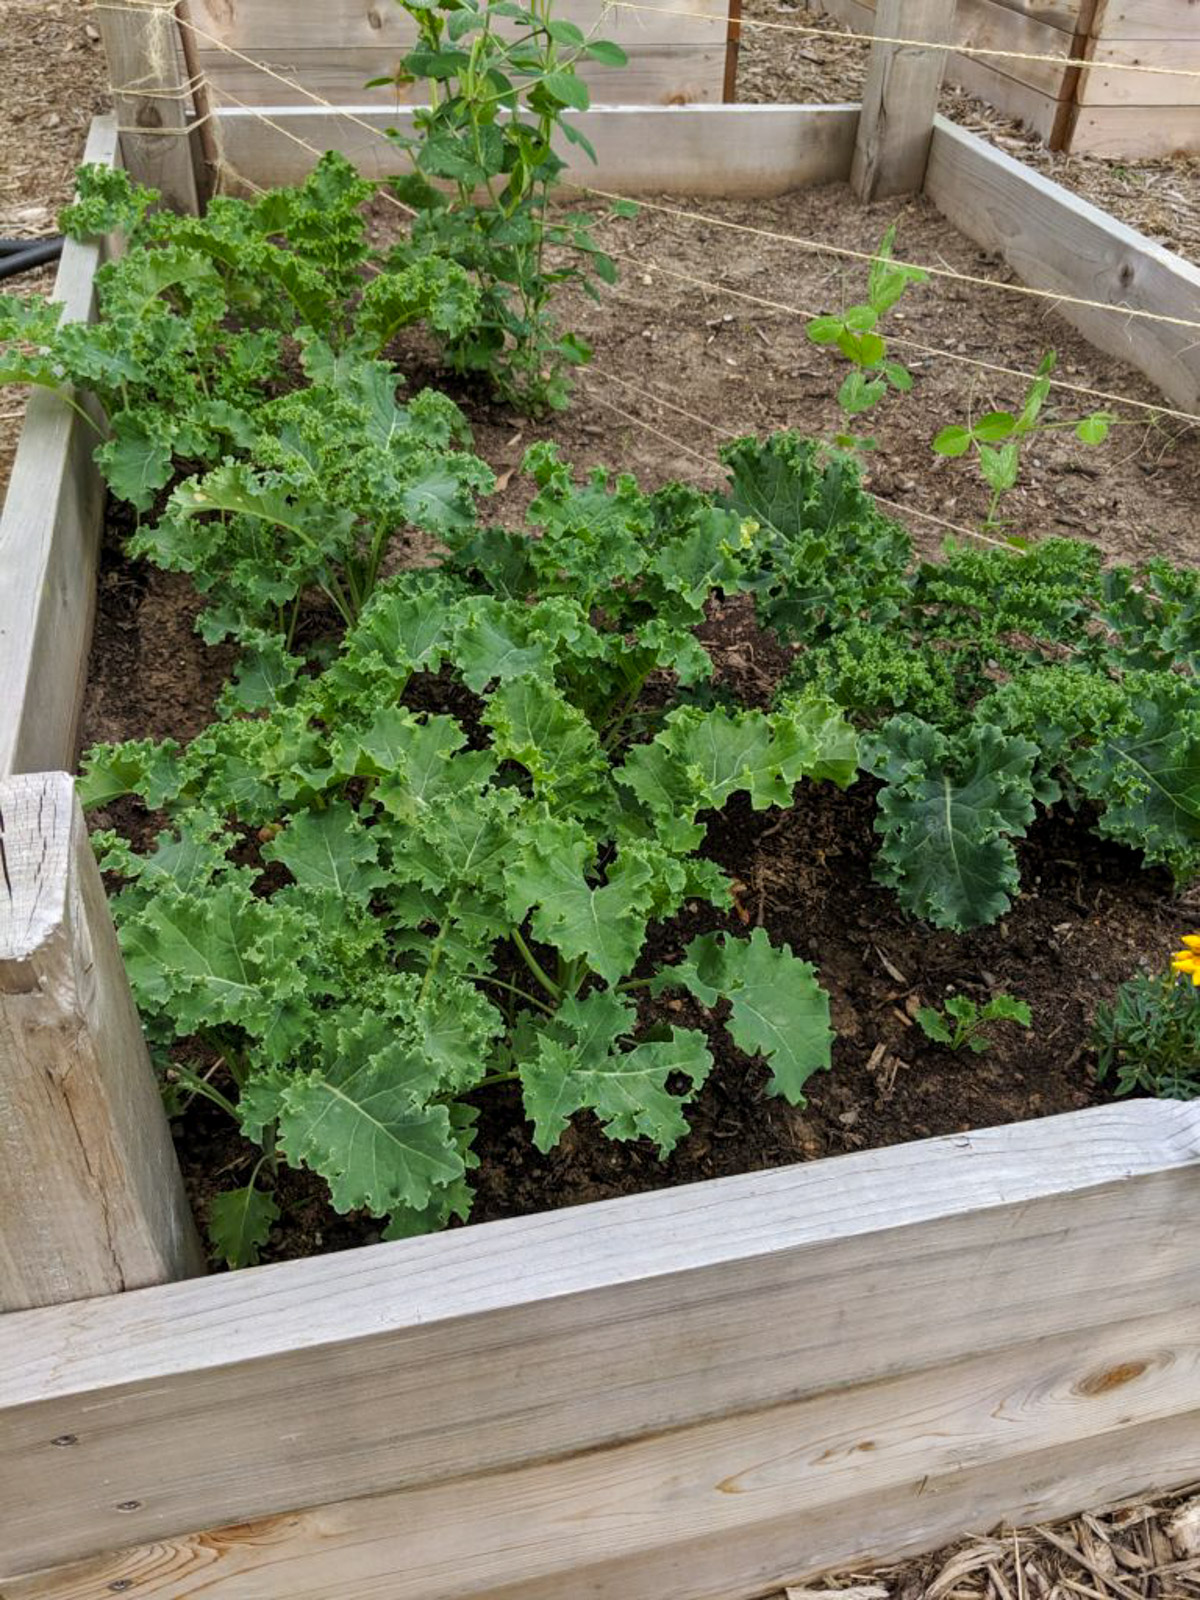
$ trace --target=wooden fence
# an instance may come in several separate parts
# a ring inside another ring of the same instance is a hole
[[[0,529],[0,1301],[0,1596],[19,1600],[409,1600],[740,1600],[842,1563],[893,1557],[1005,1519],[1028,1521],[1200,1476],[1200,1108],[1151,1103],[1115,1107],[204,1279],[151,1073],[68,775],[90,622],[102,497],[86,423],[49,394],[32,409]],[[696,106],[592,111],[602,173],[635,159],[633,187],[755,185],[759,193],[853,175],[867,195],[921,180],[954,222],[1051,290],[1172,316],[1194,316],[1200,273],[933,115],[939,71],[912,53],[875,62],[865,108]],[[316,148],[373,138],[374,117],[280,106],[219,112],[222,138],[256,184],[298,174]],[[1081,326],[1151,374],[1180,403],[1196,404],[1200,359],[1186,328],[1074,305]],[[122,79],[123,156],[169,174],[177,204],[196,183],[188,139],[171,136],[158,88],[139,101],[134,75]],[[100,249],[68,245],[59,281],[73,315],[89,316]],[[93,132],[92,158],[118,159],[112,121]]]
[[[952,54],[946,67],[946,78],[1023,122],[1057,149],[1124,160],[1200,152],[1200,79],[1110,70],[1078,70],[1077,60],[1181,68],[1200,73],[1200,9],[1189,0],[958,0],[954,37],[960,45],[1015,53],[1012,58]],[[821,0],[821,9],[864,33],[877,32],[877,0]],[[1061,63],[1017,59],[1021,55],[1062,57]],[[902,33],[916,37],[916,30],[906,24]]]
[[[309,103],[312,92],[337,104],[388,106],[406,102],[410,96],[390,88],[364,89],[369,80],[392,74],[416,36],[413,24],[395,0],[321,0],[320,4],[296,5],[293,0],[190,0],[188,15],[198,30],[194,60],[218,93],[252,105]],[[645,0],[645,9],[607,11],[598,0],[557,0],[555,15],[623,45],[630,63],[619,70],[589,63],[586,72],[594,103],[677,104],[718,102],[723,98],[729,33],[730,0]],[[272,79],[230,50],[271,67]]]

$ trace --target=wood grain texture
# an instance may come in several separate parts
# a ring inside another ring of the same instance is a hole
[[[571,117],[596,147],[598,162],[595,166],[575,146],[564,143],[561,153],[567,162],[566,181],[634,194],[673,192],[697,196],[771,196],[798,187],[845,180],[849,174],[859,113],[857,106],[698,105],[673,107],[600,107]],[[298,182],[317,158],[295,141],[297,136],[316,150],[337,147],[373,178],[406,170],[405,154],[383,137],[387,127],[407,128],[411,112],[394,114],[366,108],[353,121],[334,111],[282,108],[270,111],[272,126],[253,113],[226,108],[218,118],[228,168],[260,185]]]
[[[311,51],[275,50],[261,55],[284,79],[268,78],[255,67],[231,57],[222,57],[219,72],[209,72],[216,101],[229,105],[314,107],[313,94],[338,106],[371,106],[380,110],[418,103],[428,98],[421,84],[399,96],[394,86],[366,89],[369,80],[395,68],[397,57],[381,62],[378,51],[341,46]],[[719,103],[722,97],[726,45],[722,39],[704,43],[650,42],[639,45],[624,68],[612,68],[593,63],[584,74],[595,104],[666,104]]]
[[[191,140],[188,130],[189,105],[172,0],[142,0],[128,9],[98,7],[94,16],[105,47],[121,139],[123,163],[138,181],[160,192],[164,205],[181,212],[197,214],[199,203]]]
[[[1200,105],[1160,107],[1150,113],[1141,107],[1115,106],[1080,106],[1070,147],[1072,153],[1089,154],[1112,160],[1157,159],[1200,154]]]
[[[1126,39],[1175,40],[1200,36],[1200,0],[1100,0],[1093,30],[1094,38],[1107,40]]]
[[[1121,306],[1200,321],[1200,270],[977,137],[940,118],[936,123],[925,191],[952,224],[986,250],[998,252],[1029,286],[1113,304],[1114,310],[1093,310],[1061,303],[1056,309],[1096,346],[1141,371],[1175,404],[1194,411],[1200,403],[1200,346],[1195,329],[1122,317]]]
[[[65,773],[0,779],[0,1163],[0,1312],[76,1301],[158,1283],[204,1269],[153,1072],[72,779]]]
[[[1049,137],[1060,113],[1058,99],[1030,86],[1000,68],[1016,64],[1001,62],[995,65],[984,58],[963,57],[952,52],[947,58],[944,71],[945,81],[980,97],[1022,122],[1039,136]],[[832,15],[860,31],[869,33],[875,30],[875,10],[861,0],[822,0],[824,8]],[[961,0],[961,8],[970,4],[970,0]]]
[[[192,0],[191,16],[196,25],[197,59],[219,94],[226,89],[246,104],[312,103],[299,87],[291,91],[264,73],[220,49],[214,39],[259,61],[298,85],[338,104],[396,104],[394,90],[365,91],[363,86],[371,79],[392,73],[416,36],[410,17],[392,0],[325,0],[319,5],[296,6],[293,0]],[[559,0],[555,15],[603,38],[619,41],[631,59],[626,69],[608,69],[591,62],[580,68],[597,104],[720,102],[722,98],[729,0],[638,0],[647,9],[607,11],[597,0]]]
[[[9,1600],[85,1600],[131,1583],[142,1600],[258,1600],[267,1595],[309,1600],[469,1600],[502,1594],[520,1600],[707,1600],[753,1594],[833,1565],[883,1559],[1007,1517],[1028,1518],[1076,1510],[1113,1485],[1118,1493],[1190,1478],[1200,1466],[1200,1349],[1194,1307],[1181,1308],[1170,1316],[1016,1347],[994,1355],[580,1456],[218,1530],[192,1539],[163,1541],[4,1589]]]
[[[853,192],[864,202],[915,193],[923,186],[946,55],[942,49],[875,42],[871,49],[851,176]],[[876,11],[877,32],[886,37],[910,37],[935,42],[953,37],[956,0],[879,0]]]
[[[81,400],[98,425],[92,428],[58,395],[40,388],[31,394],[6,497],[0,515],[0,778],[13,772],[54,770],[74,766],[76,735],[94,611],[97,555],[104,500],[103,483],[91,456],[100,438],[98,410]],[[94,314],[94,281],[103,246],[66,241],[51,298],[63,304],[63,319],[89,321]],[[115,119],[106,117],[94,120],[84,154],[85,161],[112,166],[118,149]]]
[[[1191,37],[1168,40],[1099,39],[1094,42],[1089,53],[1090,67],[1082,73],[1078,99],[1081,105],[1141,107],[1200,107],[1200,17],[1197,13],[1197,33]],[[1193,76],[1122,71],[1121,67],[1128,64],[1178,69]]]
[[[103,1551],[350,1498],[425,1491],[450,1480],[541,1470],[540,1463],[661,1441],[656,1436],[736,1419],[949,1367],[1033,1342],[1088,1337],[1135,1320],[1158,1328],[1195,1301],[1200,1237],[1189,1218],[1200,1193],[1200,1108],[1142,1103],[738,1178],[0,1320],[0,1502],[7,1506],[3,1577]],[[1155,1367],[1181,1379],[1192,1358],[1183,1354]]]

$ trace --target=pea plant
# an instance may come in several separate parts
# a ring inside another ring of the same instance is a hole
[[[1043,356],[1019,411],[994,410],[965,423],[946,426],[933,438],[933,451],[939,456],[958,459],[974,452],[980,473],[992,495],[983,525],[984,532],[1002,531],[1008,524],[1002,513],[1004,498],[1016,487],[1020,474],[1023,451],[1027,445],[1052,432],[1070,430],[1082,446],[1102,446],[1118,419],[1108,411],[1098,410],[1080,418],[1068,420],[1048,420],[1042,415],[1052,387],[1052,376],[1058,360],[1052,350]]]
[[[898,263],[894,260],[895,224],[886,231],[869,272],[866,300],[836,313],[810,319],[806,329],[809,340],[818,345],[835,347],[852,366],[837,394],[848,427],[834,440],[841,448],[864,449],[872,447],[875,441],[859,437],[848,430],[855,419],[876,407],[891,390],[907,395],[913,387],[912,373],[889,353],[888,341],[879,328],[884,315],[896,305],[910,285],[926,282],[929,275],[920,269]]]
[[[594,162],[596,152],[569,114],[589,108],[589,92],[577,69],[586,60],[617,68],[627,60],[621,48],[553,15],[553,0],[396,0],[416,23],[417,42],[392,77],[373,81],[405,88],[419,81],[429,84],[430,102],[415,111],[411,136],[394,130],[391,136],[411,154],[415,171],[395,184],[396,194],[416,212],[410,233],[392,251],[391,264],[402,272],[429,255],[459,263],[470,275],[479,295],[479,314],[467,330],[446,330],[442,348],[457,371],[484,373],[500,397],[532,413],[565,407],[569,394],[569,369],[590,359],[590,347],[577,333],[560,331],[552,305],[563,286],[574,281],[594,295],[596,281],[615,282],[616,267],[597,242],[590,213],[551,212],[550,203],[565,163],[554,147],[556,136],[584,150]]]

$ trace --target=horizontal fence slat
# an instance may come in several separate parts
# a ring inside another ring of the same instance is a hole
[[[1061,302],[1056,310],[1101,350],[1139,369],[1175,404],[1193,411],[1200,406],[1200,340],[1191,328],[1120,316],[1121,306],[1200,321],[1200,269],[970,133],[938,117],[926,182],[926,193],[954,226],[986,250],[999,252],[1027,285],[1073,297],[1112,303],[1114,310],[1090,309]]]
[[[1148,39],[1171,40],[1200,33],[1200,18],[1193,0],[1100,0],[1091,34],[1097,39]]]
[[[334,1501],[512,1470],[847,1389],[1137,1318],[1168,1317],[1197,1298],[1200,1238],[1190,1219],[1200,1193],[1200,1108],[1145,1103],[885,1150],[317,1259],[0,1320],[0,1502],[7,1507],[2,1577],[110,1549]]]
[[[670,191],[693,195],[756,197],[774,195],[798,187],[845,180],[849,175],[859,114],[858,106],[697,105],[670,107],[602,107],[569,116],[597,150],[596,166],[575,146],[564,143],[560,151],[567,164],[566,181],[640,194]],[[407,157],[383,136],[389,127],[409,128],[412,112],[382,112],[375,108],[356,110],[353,119],[336,111],[266,107],[263,115],[226,108],[218,118],[223,151],[230,172],[262,185],[299,182],[317,158],[296,139],[319,151],[337,147],[367,175],[376,178],[407,170]]]
[[[288,95],[274,79],[229,52],[234,49],[337,104],[371,103],[373,94],[363,88],[369,80],[395,72],[401,56],[416,40],[415,25],[402,7],[389,0],[328,0],[319,5],[296,6],[293,0],[192,0],[190,19],[194,24],[197,62],[219,94],[223,89],[252,105],[284,102]],[[612,69],[584,60],[579,71],[592,89],[594,103],[685,103],[722,100],[729,0],[639,0],[639,9],[606,9],[596,0],[558,0],[556,17],[577,23],[586,33],[620,42],[631,59],[625,69]],[[373,93],[379,104],[386,103],[387,90]]]
[[[0,778],[15,772],[52,771],[75,765],[77,725],[94,612],[97,556],[105,490],[91,456],[102,435],[56,394],[39,388],[30,395],[18,449],[0,515]],[[94,277],[102,255],[101,246],[65,241],[52,297],[64,305],[64,320],[88,321],[94,314]],[[86,161],[112,166],[116,158],[118,139],[115,117],[94,120],[83,156]],[[99,422],[99,412],[86,401],[85,408]]]
[[[1033,1340],[997,1354],[621,1446],[523,1469],[351,1502],[154,1545],[8,1588],[8,1600],[79,1600],[131,1580],[142,1600],[248,1600],[269,1593],[307,1600],[469,1600],[500,1594],[549,1600],[586,1592],[590,1600],[700,1600],[717,1592],[728,1598],[837,1563],[891,1558],[905,1542],[956,1531],[975,1518],[981,1533],[999,1516],[1078,1510],[1101,1480],[1127,1489],[1132,1460],[1148,1460],[1151,1488],[1162,1471],[1186,1478],[1200,1469],[1200,1323],[1191,1304],[1169,1315],[1053,1340]],[[730,1568],[730,1551],[756,1535],[764,1542],[751,1564]],[[900,1501],[906,1523],[887,1515]],[[716,1591],[714,1568],[729,1574]]]
[[[1117,70],[1106,71],[1095,65],[1082,74],[1077,98],[1081,105],[1139,107],[1192,107],[1200,110],[1200,13],[1196,14],[1196,33],[1190,38],[1147,40],[1100,39],[1089,56],[1093,62],[1115,64]],[[1189,78],[1168,73],[1144,73],[1119,70],[1125,64],[1181,69],[1196,75]]]
[[[223,44],[249,53],[281,47],[316,50],[357,46],[384,51],[404,50],[416,37],[415,24],[396,0],[321,0],[320,4],[297,5],[294,0],[189,0],[189,17],[196,26]],[[638,0],[639,9],[606,8],[602,0],[556,0],[554,15],[599,36],[633,46],[670,41],[711,42],[715,35],[724,40],[729,10],[728,0]],[[215,50],[211,41],[198,36],[199,48]]]
[[[1159,107],[1150,117],[1141,106],[1088,106],[1080,108],[1070,146],[1072,153],[1087,154],[1113,160],[1159,159],[1200,153],[1200,104],[1188,106]]]
[[[367,90],[366,83],[394,67],[394,61],[381,61],[378,53],[354,47],[307,51],[273,49],[258,56],[280,76],[271,78],[249,63],[227,58],[216,72],[211,58],[206,62],[217,100],[227,96],[246,105],[279,104],[314,105],[313,94],[336,105],[367,105],[394,109],[426,98],[415,90],[398,97],[394,86]],[[594,104],[620,103],[679,104],[721,101],[725,55],[725,43],[663,43],[643,45],[623,69],[592,65],[586,75]]]

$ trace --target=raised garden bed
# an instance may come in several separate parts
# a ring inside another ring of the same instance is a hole
[[[62,779],[7,778],[3,790],[10,897],[40,914],[4,931],[0,1010],[8,1061],[40,1069],[28,1041],[83,1040],[51,1095],[14,1096],[3,1202],[18,1219],[6,1303],[31,1306],[0,1323],[0,1427],[22,1499],[5,1555],[10,1600],[65,1600],[132,1590],[144,1596],[507,1596],[687,1600],[752,1594],[844,1560],[896,1555],[1004,1516],[1027,1520],[1196,1473],[1199,1396],[1191,1309],[1198,1249],[1187,1213],[1199,1190],[1196,1113],[1170,1104],[1103,1107],[984,1133],[957,1130],[1016,1104],[1012,1075],[1056,1110],[1093,1094],[1076,1058],[1038,1090],[1049,1056],[1006,1051],[995,1100],[947,1104],[924,1076],[903,1005],[949,955],[889,914],[864,879],[869,820],[853,797],[789,815],[792,839],[734,811],[712,831],[715,856],[745,879],[744,915],[811,951],[837,982],[841,1021],[883,1010],[885,1053],[866,1074],[806,1120],[785,1110],[774,1148],[751,1147],[741,1166],[852,1147],[881,1107],[898,1104],[905,1117],[877,1131],[883,1141],[954,1127],[952,1136],[354,1252],[118,1295],[110,1290],[185,1272],[194,1261],[188,1236],[143,1182],[162,1149],[135,1044],[114,1030],[112,961],[76,953],[85,927],[94,951],[113,949]],[[1109,982],[1121,972],[1110,925],[1096,938],[1098,875],[1128,873],[1126,859],[1077,856],[1052,830],[1031,845],[1040,894],[1012,918],[1029,996],[1055,939],[1070,940]],[[62,1219],[97,1212],[94,1173],[74,1115],[72,1070],[108,1082],[94,1114],[125,1134],[107,1171],[143,1184],[142,1213],[113,1214],[103,1270],[79,1282],[95,1240]],[[37,706],[26,688],[7,751],[9,772],[70,764],[79,646],[61,691]],[[675,1182],[731,1168],[716,1154],[729,1116],[748,1127],[756,1089],[732,1056],[719,1075],[696,1165],[666,1173]],[[765,696],[775,668],[736,610],[709,620],[723,671]],[[577,1147],[534,1197],[488,1201],[487,1215],[613,1190]],[[49,1196],[28,1151],[31,1127],[76,1128],[74,1186]],[[1109,259],[1147,263],[1154,305],[1188,269],[1115,230]],[[1149,877],[1121,905],[1132,945],[1165,923],[1166,887]],[[798,914],[795,883],[815,835],[837,864],[824,904]],[[943,174],[984,161],[1002,193],[1021,181],[1007,165],[943,128]],[[1129,347],[1178,397],[1193,378],[1162,336]],[[54,571],[64,528],[95,532],[91,513],[40,519],[28,542]],[[1087,1004],[1068,956],[1038,1000],[1058,1012]],[[111,650],[130,572],[110,566],[99,646]],[[1016,989],[1014,958],[982,945],[960,958]],[[90,590],[86,565],[61,600],[81,641]],[[32,609],[20,686],[49,638],[44,602]],[[58,410],[50,442],[61,470],[80,453]],[[1049,186],[1032,186],[1037,206],[1080,212]],[[1084,236],[1104,240],[1104,219],[1084,214]]]

